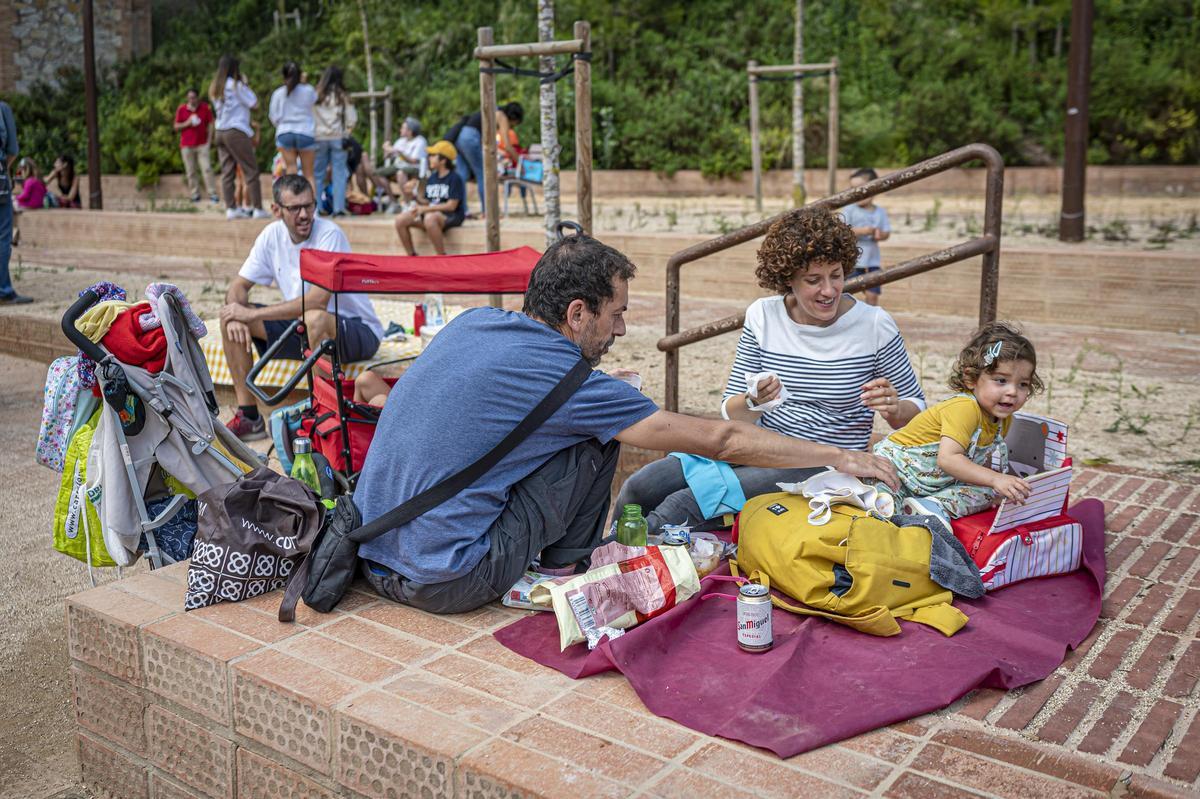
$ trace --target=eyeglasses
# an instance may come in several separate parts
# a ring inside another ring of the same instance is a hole
[[[311,212],[315,209],[315,201],[311,203],[291,205],[279,204],[279,207],[284,211],[295,215],[306,211]]]

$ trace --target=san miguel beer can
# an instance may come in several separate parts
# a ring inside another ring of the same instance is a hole
[[[741,585],[737,601],[737,610],[736,614],[738,643],[739,647],[749,652],[761,652],[769,650],[773,645],[772,618],[771,614],[772,608],[769,591],[765,586],[753,582]]]

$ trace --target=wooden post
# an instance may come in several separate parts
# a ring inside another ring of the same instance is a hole
[[[839,106],[838,59],[834,57],[829,75],[828,86],[829,96],[827,156],[829,177],[828,195],[831,196],[837,192],[837,172],[839,149]]]
[[[390,85],[385,87],[384,94],[384,120],[383,124],[384,130],[384,142],[389,145],[394,141],[393,134],[393,105],[392,88]]]
[[[1085,202],[1087,153],[1089,129],[1090,62],[1094,7],[1093,0],[1072,0],[1068,71],[1067,104],[1065,123],[1065,143],[1059,235],[1060,240],[1070,242],[1083,241],[1086,231]]]
[[[763,209],[762,167],[758,89],[758,79],[753,70],[758,66],[757,61],[751,60],[747,64],[749,87],[749,102],[750,124],[751,150],[755,208],[760,213]]]
[[[574,63],[576,148],[577,204],[579,223],[585,234],[593,235],[592,193],[592,156],[593,150],[592,125],[591,64],[589,60],[577,59]],[[574,37],[581,42],[580,52],[591,53],[590,22],[577,20],[574,24]]]
[[[807,202],[807,191],[805,181],[804,102],[803,80],[799,78],[800,73],[793,72],[793,159],[793,188],[792,193],[793,207],[800,208]],[[804,15],[803,0],[796,0],[795,17],[794,51],[793,64],[799,65],[803,64],[804,55],[803,34],[803,21]]]
[[[484,183],[484,193],[486,208],[480,210],[486,212],[486,244],[488,252],[497,251],[501,248],[499,217],[498,181],[496,171],[497,162],[496,99],[494,74],[480,71],[480,82],[481,129],[483,157],[482,179]],[[493,44],[493,30],[489,27],[478,28],[478,43],[481,48]],[[491,294],[489,302],[495,307],[503,307],[501,294]],[[480,68],[494,67],[494,60],[484,59],[480,61]]]
[[[88,208],[94,210],[102,210],[102,183],[97,94],[97,80],[95,62],[93,0],[84,0],[82,7],[83,44],[85,87],[85,116],[88,140],[87,147],[89,201]]]
[[[557,82],[548,82],[540,84],[539,97],[543,171],[542,187],[544,206],[544,246],[549,247],[557,238],[558,224],[561,220],[560,161],[561,150],[557,129]],[[538,43],[547,43],[554,41],[554,0],[538,0]],[[547,74],[556,70],[556,58],[552,55],[539,57],[539,71]]]

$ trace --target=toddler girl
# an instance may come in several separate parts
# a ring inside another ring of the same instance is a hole
[[[1010,324],[995,321],[980,328],[959,355],[948,385],[960,393],[919,413],[908,424],[875,445],[875,453],[893,462],[902,486],[894,495],[904,513],[934,516],[949,528],[949,520],[985,510],[998,495],[1020,503],[1030,494],[1030,485],[1020,478],[1007,474],[1008,454],[1003,438],[1010,426],[1012,414],[1019,410],[1031,395],[1044,388],[1036,373],[1036,356],[1033,345]],[[998,454],[999,472],[991,468],[993,453]]]

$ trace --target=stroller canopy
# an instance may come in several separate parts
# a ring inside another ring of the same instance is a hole
[[[522,293],[526,290],[531,272],[541,255],[529,246],[488,253],[436,256],[375,255],[324,251],[309,249],[301,251],[301,275],[304,280],[332,292],[393,293],[415,294],[431,292],[462,294]]]

